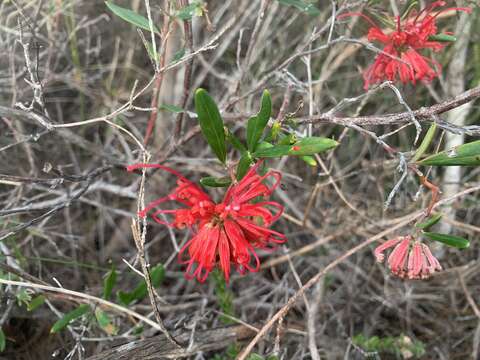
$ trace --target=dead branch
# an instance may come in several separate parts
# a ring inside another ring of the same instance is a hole
[[[251,338],[256,332],[249,327],[241,325],[229,327],[195,331],[193,346],[186,349],[180,349],[166,339],[163,334],[147,339],[131,342],[88,358],[87,360],[121,360],[140,359],[144,360],[165,359],[175,359],[187,357],[195,354],[199,352],[204,352],[222,349],[226,347],[233,342]],[[190,338],[190,333],[183,330],[173,334],[176,339],[183,343],[187,343]]]

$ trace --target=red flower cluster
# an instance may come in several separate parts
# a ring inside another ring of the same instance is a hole
[[[431,41],[430,37],[437,34],[436,18],[444,11],[453,10],[471,12],[471,8],[445,8],[433,14],[436,8],[446,6],[446,1],[436,1],[418,13],[412,11],[407,18],[403,20],[398,15],[394,21],[397,25],[393,32],[386,33],[369,18],[363,14],[357,13],[350,13],[342,16],[360,16],[368,21],[372,26],[368,33],[368,41],[378,41],[385,45],[382,53],[377,55],[374,62],[364,73],[364,88],[368,89],[371,84],[388,80],[395,81],[397,76],[403,84],[410,82],[414,84],[418,81],[430,81],[437,76],[441,67],[434,59],[423,56],[417,51],[423,49],[431,49],[435,51],[441,51],[446,44],[436,41]]]
[[[157,210],[152,214],[152,218],[159,223],[178,228],[190,227],[194,232],[194,236],[182,247],[179,254],[180,262],[187,265],[186,274],[188,278],[197,278],[200,282],[204,281],[217,264],[223,272],[227,283],[230,277],[232,263],[240,274],[244,274],[248,271],[255,272],[259,270],[260,264],[255,249],[270,249],[286,241],[285,235],[269,229],[270,225],[278,219],[283,211],[283,206],[276,202],[266,200],[279,184],[281,177],[280,172],[270,171],[262,176],[257,173],[260,163],[256,163],[248,172],[241,181],[229,187],[222,202],[217,204],[197,185],[184,177],[173,169],[157,164],[139,164],[128,166],[126,170],[131,171],[141,168],[159,168],[178,176],[177,186],[170,194],[151,203],[138,214],[142,217],[159,205],[167,201],[175,201],[185,207],[171,210]],[[173,214],[174,220],[169,224],[158,217],[162,214]],[[270,178],[274,180],[273,186],[265,184]],[[264,201],[252,201],[262,197]],[[187,255],[187,260],[183,259],[183,255]]]
[[[387,249],[395,246],[388,258],[388,264],[393,274],[402,278],[417,279],[424,279],[430,277],[434,272],[442,270],[441,265],[431,252],[427,245],[413,240],[412,236],[405,236],[392,239],[387,241],[375,249],[374,254],[378,262],[383,262],[384,258],[383,252]]]

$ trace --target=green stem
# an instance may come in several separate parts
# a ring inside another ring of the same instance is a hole
[[[436,123],[432,123],[425,136],[422,142],[416,151],[416,152],[411,162],[413,163],[419,160],[420,158],[426,151],[429,147],[432,141],[435,134],[437,128],[437,124]]]

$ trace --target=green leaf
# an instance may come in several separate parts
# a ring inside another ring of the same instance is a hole
[[[224,324],[228,325],[233,323],[232,317],[235,317],[234,305],[233,301],[234,299],[234,294],[227,286],[226,280],[222,272],[216,269],[212,273],[212,278],[215,285],[214,291],[216,298],[218,304],[221,310],[225,315],[221,315],[220,319]]]
[[[198,115],[200,125],[203,135],[220,161],[225,164],[226,160],[226,149],[224,124],[217,106],[206,90],[199,88],[195,93],[195,108]]]
[[[298,150],[291,149],[293,150],[288,155],[302,156],[307,155],[311,155],[325,151],[333,148],[337,146],[338,142],[332,139],[319,137],[308,137],[302,139],[294,144],[294,148],[301,148]]]
[[[98,307],[95,310],[95,316],[100,327],[109,335],[116,335],[118,331],[118,329],[112,323],[110,318],[108,314],[106,313]]]
[[[434,35],[430,35],[428,38],[429,41],[446,42],[454,42],[457,40],[455,36],[450,35],[446,34],[438,34]]]
[[[298,140],[297,136],[293,133],[289,133],[291,134],[284,135],[280,137],[279,138],[277,144],[278,145],[292,145],[298,141]]]
[[[150,59],[153,61],[155,61],[155,57],[156,58],[152,43],[148,41],[144,42],[144,44]]]
[[[415,1],[409,0],[411,1],[407,1],[402,11],[400,12],[402,13],[401,20],[403,20],[408,17],[411,11],[412,10],[418,5],[418,1],[414,0]]]
[[[479,140],[457,146],[453,148],[430,156],[418,162],[418,164],[422,165],[431,166],[476,166],[480,165],[480,140]]]
[[[0,329],[0,352],[3,352],[5,350],[6,346],[6,337],[1,327]]]
[[[173,64],[179,61],[184,56],[186,52],[185,48],[182,48],[174,54],[172,60],[171,59],[171,64]]]
[[[115,269],[112,265],[112,268],[107,274],[104,280],[103,293],[103,298],[105,299],[109,299],[111,295],[113,287],[115,286],[117,278],[117,274]]]
[[[29,302],[27,306],[27,311],[33,311],[43,304],[45,301],[45,296],[43,295],[38,295]]]
[[[203,3],[200,1],[195,1],[190,4],[189,5],[182,8],[177,11],[176,16],[177,17],[182,20],[188,20],[192,19],[193,16],[202,16],[203,14],[203,7],[202,9]]]
[[[436,123],[432,123],[429,128],[422,142],[416,151],[414,157],[412,158],[412,162],[416,162],[423,155],[430,145],[432,141],[435,134],[437,128],[437,124]]]
[[[247,360],[266,360],[262,356],[256,353],[253,353],[248,356]]]
[[[146,284],[144,280],[131,292],[127,292],[119,291],[117,294],[118,299],[123,305],[127,306],[134,301],[141,300],[147,296],[148,292]],[[165,272],[164,268],[162,264],[158,264],[150,271],[152,286],[156,287],[160,285],[164,278]]]
[[[134,300],[133,296],[131,292],[127,292],[119,291],[117,293],[117,298],[118,302],[119,302],[125,306],[127,306],[134,301]]]
[[[56,333],[60,331],[70,324],[72,321],[83,316],[84,315],[90,310],[90,306],[87,304],[83,304],[71,311],[66,314],[56,322],[55,322],[50,331],[50,333]]]
[[[253,159],[251,153],[247,151],[241,157],[237,166],[236,173],[237,180],[241,180],[249,170],[250,166],[253,162]]]
[[[271,97],[267,89],[263,91],[261,102],[261,107],[259,112],[248,120],[246,133],[247,137],[247,146],[250,151],[254,152],[261,137],[271,115],[271,111],[272,107]]]
[[[138,325],[133,329],[132,334],[135,335],[141,335],[145,329],[143,325],[139,324],[141,325]]]
[[[200,183],[205,186],[212,187],[226,187],[230,186],[231,182],[231,178],[227,176],[225,177],[218,178],[214,177],[205,177],[201,179],[200,178]]]
[[[31,299],[31,295],[27,290],[27,289],[22,288],[16,293],[17,303],[20,307],[23,304],[28,305],[32,298]]]
[[[423,230],[427,230],[431,227],[439,222],[443,215],[444,214],[438,213],[437,213],[432,216],[426,221],[421,223],[416,224],[416,227]]]
[[[225,352],[225,354],[229,360],[231,359],[235,359],[239,355],[241,348],[239,347],[238,343],[233,343],[229,345]],[[223,356],[222,359],[224,359]]]
[[[470,246],[470,242],[466,239],[461,237],[444,234],[427,232],[424,232],[423,235],[429,238],[429,239],[443,243],[449,246],[458,248],[462,249],[467,248]]]
[[[308,156],[301,156],[301,159],[305,162],[310,166],[314,167],[317,166],[317,163],[314,157],[310,156],[306,155]]]
[[[185,112],[183,111],[185,110],[180,107],[174,105],[168,104],[162,104],[159,108],[159,110],[165,110],[169,111],[173,113],[180,113]]]
[[[313,4],[306,1],[298,0],[278,0],[280,4],[292,6],[303,12],[304,12],[311,16],[317,16],[321,14],[320,10],[313,5]]]
[[[383,25],[383,27],[389,28],[393,28],[395,27],[395,23],[394,19],[396,19],[396,17],[386,17],[382,14],[381,13],[377,13],[377,11],[373,11],[368,14],[369,15],[373,18],[374,22],[376,21]],[[383,0],[380,0],[376,3],[380,4]],[[370,1],[370,5],[374,5],[371,3]]]
[[[253,155],[254,157],[259,158],[265,158],[278,157],[287,155],[296,156],[302,156],[311,155],[325,151],[334,148],[339,144],[336,141],[328,138],[314,137],[307,137],[291,145],[279,145],[273,146],[269,148],[261,149],[257,150]]]
[[[274,146],[272,143],[265,141],[263,141],[258,144],[257,151],[266,149],[270,148]]]
[[[267,148],[263,148],[257,149],[257,151],[251,155],[254,157],[257,158],[271,158],[284,156],[288,155],[291,149],[292,149],[292,145],[274,145],[272,146]]]
[[[116,15],[122,19],[136,26],[145,30],[150,31],[150,28],[148,19],[141,15],[129,9],[119,6],[115,4],[110,1],[105,1],[106,6]],[[158,29],[153,23],[153,32],[159,33]]]
[[[245,153],[247,150],[247,149],[241,141],[228,129],[227,130],[226,135],[226,139],[233,147],[241,152],[241,154]]]

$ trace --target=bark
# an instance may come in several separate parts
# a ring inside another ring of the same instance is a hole
[[[175,359],[187,357],[199,352],[203,352],[217,350],[225,348],[233,342],[253,338],[256,332],[250,328],[243,325],[207,330],[199,330],[195,331],[193,345],[189,346],[191,331],[185,331],[180,334],[173,334],[176,340],[185,345],[183,349],[177,347],[165,338],[163,334],[155,336],[151,338],[134,341],[100,353],[88,358],[87,360],[123,360],[140,359],[144,360],[169,359]]]

